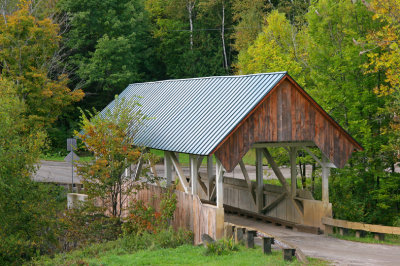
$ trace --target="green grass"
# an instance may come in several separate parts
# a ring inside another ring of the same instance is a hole
[[[392,235],[386,234],[385,236],[385,240],[383,241],[375,240],[372,233],[367,233],[366,237],[358,238],[355,236],[355,232],[350,231],[349,235],[345,235],[343,236],[339,234],[332,234],[333,237],[345,240],[357,242],[366,243],[379,244],[396,245],[400,245],[400,236],[398,235]]]
[[[256,156],[255,151],[254,149],[250,149],[247,154],[243,157],[243,160],[246,165],[255,165]],[[181,164],[186,166],[189,165],[189,155],[187,154],[179,154],[179,160]],[[164,151],[161,150],[151,149],[151,152],[160,158],[163,158],[164,156]],[[202,165],[206,166],[206,159],[203,159]],[[265,158],[263,163],[266,164],[267,162]],[[213,160],[215,165],[215,157]]]
[[[104,252],[100,252],[96,254],[79,250],[64,254],[57,255],[54,259],[44,260],[40,261],[42,265],[133,265],[302,265],[295,259],[291,262],[285,262],[281,251],[275,251],[270,255],[264,255],[259,247],[252,249],[247,249],[241,246],[238,251],[223,255],[218,256],[214,255],[209,256],[205,255],[205,248],[201,246],[184,245],[176,248],[150,250],[143,250],[128,254],[117,248]],[[310,259],[310,265],[328,265],[325,261],[314,259]]]

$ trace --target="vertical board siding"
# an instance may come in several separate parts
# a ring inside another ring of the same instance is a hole
[[[241,159],[248,151],[255,142],[262,142],[313,141],[320,150],[338,167],[343,167],[349,158],[352,152],[357,148],[334,123],[327,119],[325,115],[310,100],[305,97],[291,81],[285,80],[269,93],[264,100],[257,108],[234,132],[230,134],[227,140],[214,152],[228,172],[232,171]]]
[[[176,190],[175,193],[177,197],[177,203],[171,225],[176,230],[180,228],[191,230],[194,234],[194,244],[196,245],[201,243],[201,234],[207,234],[216,240],[216,214],[217,208],[214,206],[202,203],[197,195],[196,196]],[[166,192],[166,188],[150,185],[145,189],[141,190],[129,197],[127,201],[127,207],[134,200],[141,200],[146,204],[153,207],[156,211],[160,211],[160,195]]]

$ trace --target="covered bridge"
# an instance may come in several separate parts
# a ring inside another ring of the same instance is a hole
[[[363,148],[289,76],[287,72],[278,72],[249,75],[196,78],[131,84],[119,96],[129,98],[140,96],[141,110],[148,116],[153,118],[140,127],[135,138],[135,144],[165,151],[164,168],[165,177],[168,185],[176,174],[184,191],[216,202],[217,208],[223,208],[224,204],[257,212],[308,225],[321,226],[320,217],[332,215],[329,202],[328,185],[329,168],[334,167],[343,167],[353,152]],[[299,190],[296,186],[296,157],[298,149],[302,149],[309,153],[322,167],[322,201],[314,201],[310,195]],[[292,185],[288,184],[270,153],[269,147],[285,147],[290,155]],[[250,180],[242,158],[252,148],[256,148],[256,183]],[[267,160],[281,184],[279,188],[264,184],[262,164],[263,156]],[[190,154],[190,178],[186,177],[177,157],[177,153]],[[239,164],[245,180],[236,181],[224,178],[224,172],[231,172]],[[207,158],[207,176],[199,176],[199,169],[203,158]],[[321,159],[311,152],[310,147],[318,147],[322,154]],[[213,170],[213,156],[215,156],[216,170]],[[114,107],[113,102],[105,109]]]

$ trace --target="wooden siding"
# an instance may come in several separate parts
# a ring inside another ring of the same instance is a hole
[[[274,88],[271,91],[241,123],[233,130],[215,150],[215,154],[228,172],[232,171],[241,159],[248,151],[254,143],[275,142],[313,141],[320,150],[338,167],[343,167],[355,149],[361,150],[363,148],[344,130],[307,94],[289,77],[287,76]]]
[[[174,229],[183,228],[190,230],[194,233],[194,244],[196,245],[201,243],[201,234],[209,234],[213,239],[217,239],[219,232],[217,232],[217,207],[209,204],[203,204],[198,196],[194,196],[190,194],[176,190],[175,193],[177,197],[177,204],[172,221],[172,225]],[[160,210],[160,202],[159,198],[162,193],[165,193],[165,188],[159,187],[160,186],[149,185],[147,189],[140,190],[138,193],[133,194],[129,201],[130,203],[134,199],[141,200],[154,208],[158,211]]]

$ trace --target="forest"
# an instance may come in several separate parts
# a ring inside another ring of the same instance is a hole
[[[330,184],[330,198],[336,218],[369,223],[400,226],[400,173],[395,171],[400,154],[400,0],[149,0],[0,0],[0,122],[0,213],[11,213],[10,208],[20,209],[19,204],[5,206],[1,203],[27,189],[26,182],[14,176],[28,176],[34,168],[36,160],[44,153],[58,153],[65,150],[65,139],[73,136],[73,131],[80,128],[80,109],[102,109],[130,83],[170,79],[283,71],[287,71],[319,104],[363,146],[364,151],[355,153],[345,169],[333,169]],[[0,224],[14,215],[0,217]],[[32,205],[26,209],[26,214],[36,207]],[[50,208],[56,203],[48,202]],[[305,157],[303,163],[309,163]]]

